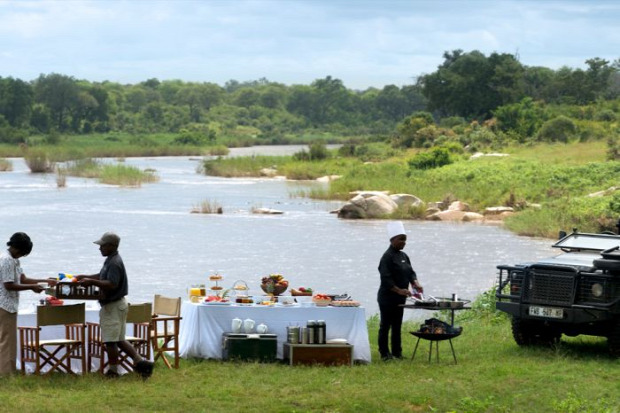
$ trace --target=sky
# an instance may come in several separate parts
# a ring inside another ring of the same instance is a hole
[[[434,72],[443,61],[444,52],[460,49],[466,52],[477,50],[488,56],[493,52],[515,54],[525,66],[586,68],[586,59],[598,57],[612,62],[620,58],[620,0],[302,0],[58,0],[52,1],[0,0],[0,76],[32,80],[43,74],[58,73],[93,82],[110,81],[125,84],[135,84],[151,78],[223,84],[232,79],[242,82],[262,79],[287,84],[308,84],[328,76],[341,80],[347,88],[360,90],[413,84],[418,76]]]

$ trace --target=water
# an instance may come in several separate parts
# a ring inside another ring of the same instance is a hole
[[[290,282],[291,287],[313,287],[316,292],[349,294],[364,304],[367,316],[377,313],[376,295],[379,279],[377,268],[380,257],[388,246],[384,220],[340,220],[331,212],[341,206],[341,202],[319,201],[292,196],[321,183],[265,179],[208,177],[195,173],[200,160],[188,157],[128,158],[126,164],[155,169],[161,180],[157,183],[144,185],[140,188],[123,188],[99,184],[95,180],[67,177],[67,188],[57,188],[55,175],[31,174],[22,159],[12,159],[14,171],[0,173],[0,241],[5,243],[13,232],[22,231],[30,235],[34,243],[33,253],[21,260],[25,273],[32,278],[47,278],[61,272],[77,274],[93,274],[98,272],[104,260],[93,241],[106,231],[115,231],[122,237],[120,250],[130,278],[129,300],[134,302],[151,301],[154,294],[185,297],[190,284],[209,284],[208,274],[217,271],[224,275],[223,287],[230,287],[237,279],[246,281],[252,294],[262,294],[259,286],[261,277],[275,272],[282,273]],[[410,240],[405,248],[427,294],[450,297],[452,292],[469,299],[492,287],[496,274],[496,265],[528,261],[552,255],[551,241],[519,237],[498,226],[418,221],[406,221],[405,226]],[[191,214],[189,210],[206,200],[222,205],[224,214]],[[272,151],[281,154],[300,149],[295,147],[234,149],[231,156]],[[20,297],[20,312],[31,312],[41,296],[25,291]],[[250,213],[253,207],[274,208],[285,212],[281,215],[258,215]]]

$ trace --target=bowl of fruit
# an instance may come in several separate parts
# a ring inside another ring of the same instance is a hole
[[[317,306],[321,307],[330,305],[332,301],[331,297],[325,294],[315,294],[312,299],[312,302]]]
[[[271,275],[262,278],[261,283],[261,288],[265,293],[270,295],[277,296],[281,294],[287,290],[288,286],[288,281],[280,274],[269,274]]]

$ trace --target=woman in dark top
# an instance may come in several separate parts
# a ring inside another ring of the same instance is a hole
[[[378,293],[378,301],[380,312],[380,325],[378,339],[378,345],[381,356],[384,361],[394,358],[402,358],[401,329],[404,309],[401,305],[406,303],[406,298],[412,295],[409,284],[422,293],[423,289],[418,281],[416,274],[411,265],[409,257],[402,251],[406,244],[407,237],[402,222],[389,222],[388,227],[388,236],[390,240],[390,245],[383,255],[378,266],[381,281]],[[391,353],[388,346],[388,337],[391,328]]]

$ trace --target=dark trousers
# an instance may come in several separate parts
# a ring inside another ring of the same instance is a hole
[[[401,333],[401,327],[403,318],[404,308],[397,305],[391,304],[392,305],[379,304],[380,314],[380,324],[378,338],[378,345],[379,351],[382,357],[387,356],[390,354],[397,357],[402,356]],[[391,347],[392,351],[390,353],[388,346],[388,339],[390,330],[391,328]]]

